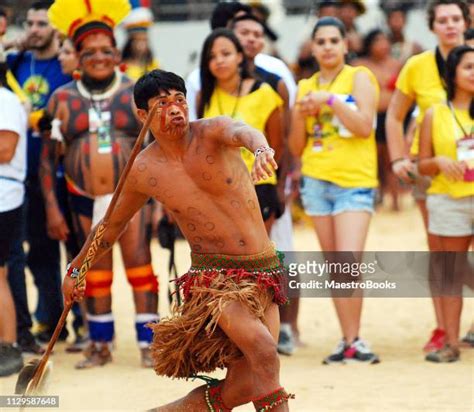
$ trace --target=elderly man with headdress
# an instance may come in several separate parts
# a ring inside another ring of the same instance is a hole
[[[54,191],[54,174],[57,148],[61,141],[64,146],[64,166],[74,226],[79,241],[83,243],[92,228],[104,215],[116,185],[128,158],[139,130],[139,124],[134,114],[133,95],[133,82],[117,69],[120,59],[112,29],[131,11],[127,0],[56,0],[48,12],[52,25],[72,39],[79,58],[79,73],[75,73],[75,80],[56,91],[49,101],[47,111],[52,121],[51,130],[43,135],[45,141],[41,164],[41,182],[49,218],[55,221],[59,231],[64,222]],[[143,366],[151,366],[149,347],[152,338],[150,330],[144,327],[146,323],[157,320],[158,283],[152,269],[147,228],[144,223],[146,209],[141,209],[135,216],[119,240],[128,280],[132,287],[136,310],[136,330]],[[84,352],[86,358],[75,366],[80,369],[106,364],[112,360],[110,349],[114,334],[114,322],[111,308],[112,254],[108,253],[94,265],[87,275],[87,287],[86,291],[89,328],[91,342]]]

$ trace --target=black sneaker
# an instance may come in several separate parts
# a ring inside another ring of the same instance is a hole
[[[37,343],[36,339],[31,335],[30,337],[19,338],[18,340],[18,344],[23,354],[42,355],[45,351],[45,349]]]
[[[21,350],[17,345],[2,343],[0,343],[0,376],[8,376],[18,372],[23,368],[23,360]]]
[[[37,334],[36,335],[36,339],[41,343],[48,344],[54,332],[54,328],[52,328],[43,331]],[[63,327],[58,338],[58,341],[63,342],[67,340],[68,334],[66,327]]]
[[[356,361],[360,362],[364,362],[370,364],[376,364],[380,362],[378,356],[372,352],[367,342],[363,341],[362,339],[356,338],[349,347],[346,348],[344,352],[344,362]]]
[[[322,363],[328,365],[334,363],[342,363],[344,360],[344,353],[345,351],[348,347],[347,343],[345,339],[341,339],[332,354],[325,358]]]
[[[474,331],[470,331],[472,330],[468,331],[466,335],[462,339],[462,341],[474,347]]]

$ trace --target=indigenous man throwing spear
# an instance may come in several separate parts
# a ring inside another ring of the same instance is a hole
[[[189,123],[185,84],[178,75],[156,69],[141,78],[135,86],[134,96],[139,118],[144,122],[151,107],[158,103],[158,109],[150,124],[150,129],[155,141],[140,153],[136,159],[110,218],[95,259],[100,259],[125,229],[128,221],[153,196],[170,211],[191,246],[192,267],[177,282],[185,298],[184,304],[176,309],[173,317],[151,326],[154,332],[152,354],[157,374],[177,378],[193,378],[199,373],[226,367],[228,372],[224,381],[211,380],[174,403],[161,407],[158,411],[229,411],[238,405],[253,402],[257,411],[288,411],[289,396],[279,384],[279,361],[276,348],[279,328],[278,306],[285,303],[284,270],[266,232],[252,180],[257,181],[271,175],[277,166],[264,135],[242,123],[223,116]],[[82,299],[84,289],[75,288],[75,280],[68,275],[62,284],[66,302]],[[240,146],[254,152],[256,159],[251,178],[240,156]],[[94,235],[93,229],[80,253],[71,263],[70,273],[81,266]]]

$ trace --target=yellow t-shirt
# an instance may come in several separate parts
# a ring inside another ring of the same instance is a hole
[[[203,118],[208,118],[223,115],[227,115],[236,120],[241,120],[264,134],[268,119],[275,109],[283,106],[283,101],[270,85],[262,83],[258,89],[244,96],[237,97],[229,94],[217,87],[211,97],[209,106],[205,108],[204,114]],[[245,148],[241,148],[241,155],[250,173],[255,159],[253,154]],[[257,184],[276,184],[277,180],[275,172],[272,177],[258,182]]]
[[[145,67],[142,65],[135,64],[131,63],[127,63],[126,66],[126,72],[125,70],[126,75],[134,81],[136,82],[137,80],[145,74],[155,69],[159,69],[159,62],[155,59],[153,59],[152,62]]]
[[[432,134],[432,143],[434,156],[442,155],[457,160],[457,149],[456,142],[463,137],[464,133],[458,124],[449,107],[445,104],[438,104],[433,107]],[[448,180],[443,173],[438,173],[433,179],[427,193],[432,194],[444,194],[454,198],[459,198],[474,195],[474,182],[469,182]],[[470,116],[468,110],[463,110],[453,109],[458,120],[469,135],[474,129],[474,121]]]
[[[375,137],[375,125],[369,138],[354,137],[342,124],[329,106],[323,104],[318,117],[312,116],[306,118],[306,130],[307,142],[302,155],[302,174],[316,179],[325,180],[346,188],[361,187],[372,188],[377,186],[377,157]],[[319,72],[308,79],[301,80],[298,85],[297,101],[312,91],[325,90],[333,93],[339,98],[351,104],[356,109],[354,98],[351,95],[353,88],[353,81],[356,74],[361,71],[368,73],[371,81],[377,89],[377,99],[379,91],[377,80],[370,70],[362,66],[354,67],[346,65],[336,78],[331,84],[318,86]]]
[[[417,126],[413,142],[410,150],[413,155],[417,155],[419,151],[419,129],[426,111],[435,104],[445,101],[447,97],[438,70],[436,62],[435,51],[429,50],[409,58],[400,73],[396,83],[396,88],[408,96],[415,100],[419,109],[419,113],[416,119]]]

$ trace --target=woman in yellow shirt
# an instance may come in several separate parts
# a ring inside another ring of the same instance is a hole
[[[227,29],[216,29],[205,40],[201,55],[200,71],[201,75],[201,90],[197,103],[199,119],[225,115],[244,122],[265,134],[270,145],[275,151],[275,159],[279,162],[283,149],[283,101],[270,85],[261,82],[251,76],[248,71],[243,49],[234,33]],[[255,187],[268,234],[275,219],[282,215],[283,209],[277,193],[277,180],[275,172],[270,178],[258,182]],[[254,162],[254,155],[243,148],[241,153],[250,173]]]
[[[449,252],[467,252],[474,243],[474,73],[474,49],[467,46],[459,46],[451,51],[447,60],[447,103],[435,105],[425,113],[420,135],[419,172],[433,177],[428,193],[427,205],[429,214],[429,232],[440,237],[441,250]],[[449,276],[448,283],[449,291],[442,290],[441,302],[442,314],[445,322],[446,342],[444,347],[427,355],[426,360],[437,362],[451,362],[459,359],[458,339],[462,304],[462,278],[465,274],[466,266],[458,264],[451,269],[447,268],[445,276]]]
[[[435,104],[445,101],[446,93],[443,79],[445,68],[445,60],[450,51],[464,42],[463,33],[469,25],[470,19],[469,10],[464,0],[433,0],[429,5],[427,10],[429,27],[437,37],[437,46],[435,50],[429,50],[410,58],[404,66],[397,80],[396,88],[387,111],[386,128],[387,140],[393,172],[401,179],[408,183],[415,183],[416,168],[409,155],[403,134],[403,123],[407,114],[415,103],[420,111],[416,119],[417,125],[411,151],[412,157],[416,157],[418,150],[418,142],[419,128],[426,110]],[[445,337],[444,322],[442,317],[439,298],[433,297],[437,326],[430,339],[424,347],[425,351],[437,350],[443,346]],[[424,183],[423,179],[417,178],[414,195],[422,215],[426,231],[428,227],[428,214],[426,208],[426,198],[425,191],[429,184]],[[439,250],[441,246],[439,237],[427,232],[429,251]]]
[[[123,49],[122,54],[123,61],[126,66],[125,74],[133,80],[136,81],[145,74],[155,69],[159,69],[159,64],[158,60],[154,58],[149,44],[148,31],[146,30],[136,30],[129,33],[129,37]]]
[[[323,252],[340,251],[362,252],[374,206],[374,189],[377,185],[377,167],[375,133],[374,126],[378,100],[378,87],[376,77],[365,67],[353,67],[345,64],[347,45],[344,26],[339,20],[331,17],[320,18],[313,31],[313,54],[321,69],[309,79],[299,81],[297,102],[292,115],[292,128],[289,141],[290,149],[294,155],[302,158],[302,171],[301,196],[306,213],[311,216]],[[377,364],[378,358],[359,337],[360,322],[362,307],[362,296],[354,297],[334,298],[343,336],[334,353],[325,359],[324,363],[341,362],[356,360]],[[339,279],[345,275],[337,274]]]

